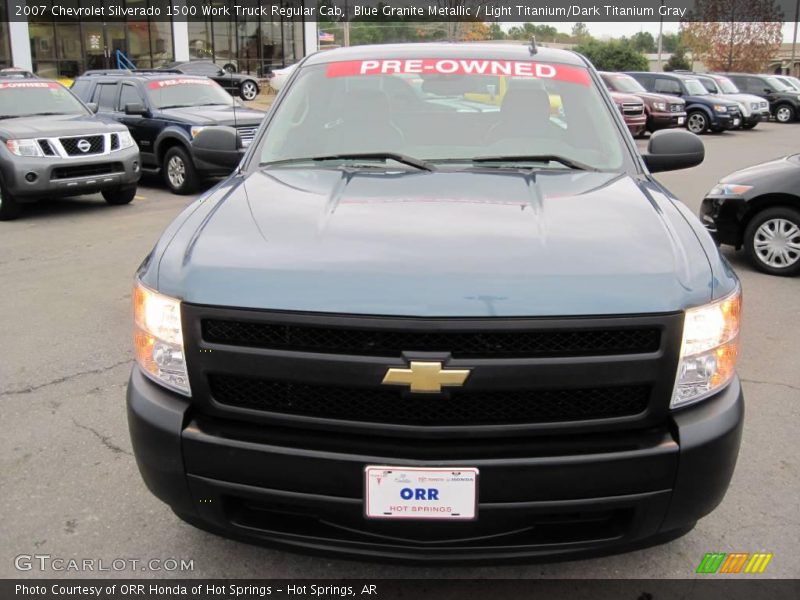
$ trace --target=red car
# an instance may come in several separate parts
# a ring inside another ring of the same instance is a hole
[[[641,135],[645,131],[647,124],[647,116],[645,112],[643,101],[636,96],[610,91],[612,98],[622,114],[626,124],[634,137]]]
[[[643,86],[632,77],[623,73],[599,72],[600,75],[610,92],[630,93],[644,102],[647,121],[646,129],[650,132],[666,128],[683,127],[686,122],[685,100],[673,96],[648,92]]]

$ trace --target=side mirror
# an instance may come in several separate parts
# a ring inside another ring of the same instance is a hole
[[[99,107],[97,103],[92,102],[85,105],[88,107],[91,112],[96,114],[98,111]]]
[[[148,112],[146,108],[143,104],[139,103],[127,103],[124,108],[124,113],[127,115],[134,115],[145,116]]]
[[[703,162],[705,153],[703,143],[698,136],[687,131],[679,130],[661,130],[652,134],[648,144],[647,153],[642,155],[645,163],[651,173],[682,169],[696,166]]]
[[[241,150],[242,145],[240,136],[235,128],[226,126],[212,126],[204,129],[197,134],[191,143],[194,155],[201,161],[234,169],[240,163],[242,156]]]

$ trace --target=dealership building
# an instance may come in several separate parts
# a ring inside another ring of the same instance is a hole
[[[200,59],[214,60],[222,65],[233,65],[237,70],[263,76],[273,69],[291,64],[317,49],[317,23],[263,16],[224,19],[208,17],[192,21],[172,20],[163,16],[157,19],[112,17],[106,20],[89,20],[31,16],[22,21],[11,21],[9,0],[0,0],[0,67],[14,66],[29,69],[44,77],[57,78],[71,78],[89,69],[115,68],[126,59],[137,68],[153,68],[173,62]],[[150,0],[114,0],[114,4],[129,7],[146,7]],[[233,4],[233,0],[209,0],[208,4],[215,6]]]

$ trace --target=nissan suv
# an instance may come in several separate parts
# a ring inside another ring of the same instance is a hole
[[[153,172],[160,172],[166,184],[174,194],[189,194],[196,190],[204,178],[230,174],[231,166],[200,160],[193,152],[192,139],[205,128],[220,126],[235,126],[239,135],[239,143],[230,150],[240,159],[243,154],[243,150],[252,140],[264,116],[264,112],[244,107],[212,79],[162,70],[150,71],[100,70],[87,72],[75,80],[71,89],[79,98],[97,105],[98,114],[126,125],[140,148],[143,168]]]
[[[127,129],[116,123],[102,120],[60,83],[45,79],[20,77],[15,70],[8,76],[0,75],[0,220],[10,220],[19,216],[21,204],[43,199],[90,194],[100,192],[109,205],[129,204],[134,198],[140,174],[139,151]]]
[[[683,129],[655,132],[642,155],[600,78],[586,58],[572,52],[538,47],[473,44],[405,44],[342,48],[310,55],[300,63],[235,172],[178,215],[137,270],[133,295],[135,365],[127,389],[128,420],[136,459],[146,485],[183,520],[222,535],[291,549],[424,564],[575,556],[634,548],[683,535],[721,502],[735,467],[743,421],[743,396],[735,371],[740,315],[739,281],[698,219],[652,176],[653,172],[695,166],[704,159],[703,143]],[[226,154],[238,136],[234,128],[208,128],[194,138],[198,155]],[[466,100],[506,90],[499,104]]]
[[[695,76],[677,73],[631,72],[629,74],[641,84],[647,91],[675,96],[685,100],[687,117],[686,122],[687,129],[692,133],[701,134],[709,132],[718,132],[737,128],[741,125],[742,117],[739,104],[723,97],[711,94]]]

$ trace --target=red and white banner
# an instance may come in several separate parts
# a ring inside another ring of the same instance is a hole
[[[62,87],[61,85],[55,82],[37,81],[20,81],[16,82],[4,82],[0,83],[0,90],[5,89],[27,89],[36,88],[40,89],[44,88],[57,89]]]
[[[576,83],[589,86],[591,82],[588,71],[580,67],[558,64],[529,61],[468,59],[382,59],[380,60],[348,61],[329,63],[327,70],[327,77],[346,77],[368,75],[416,74],[421,75],[485,75],[547,79]]]
[[[216,83],[209,79],[180,78],[176,79],[172,79],[152,81],[147,85],[151,89],[158,89],[180,85],[216,85]]]

